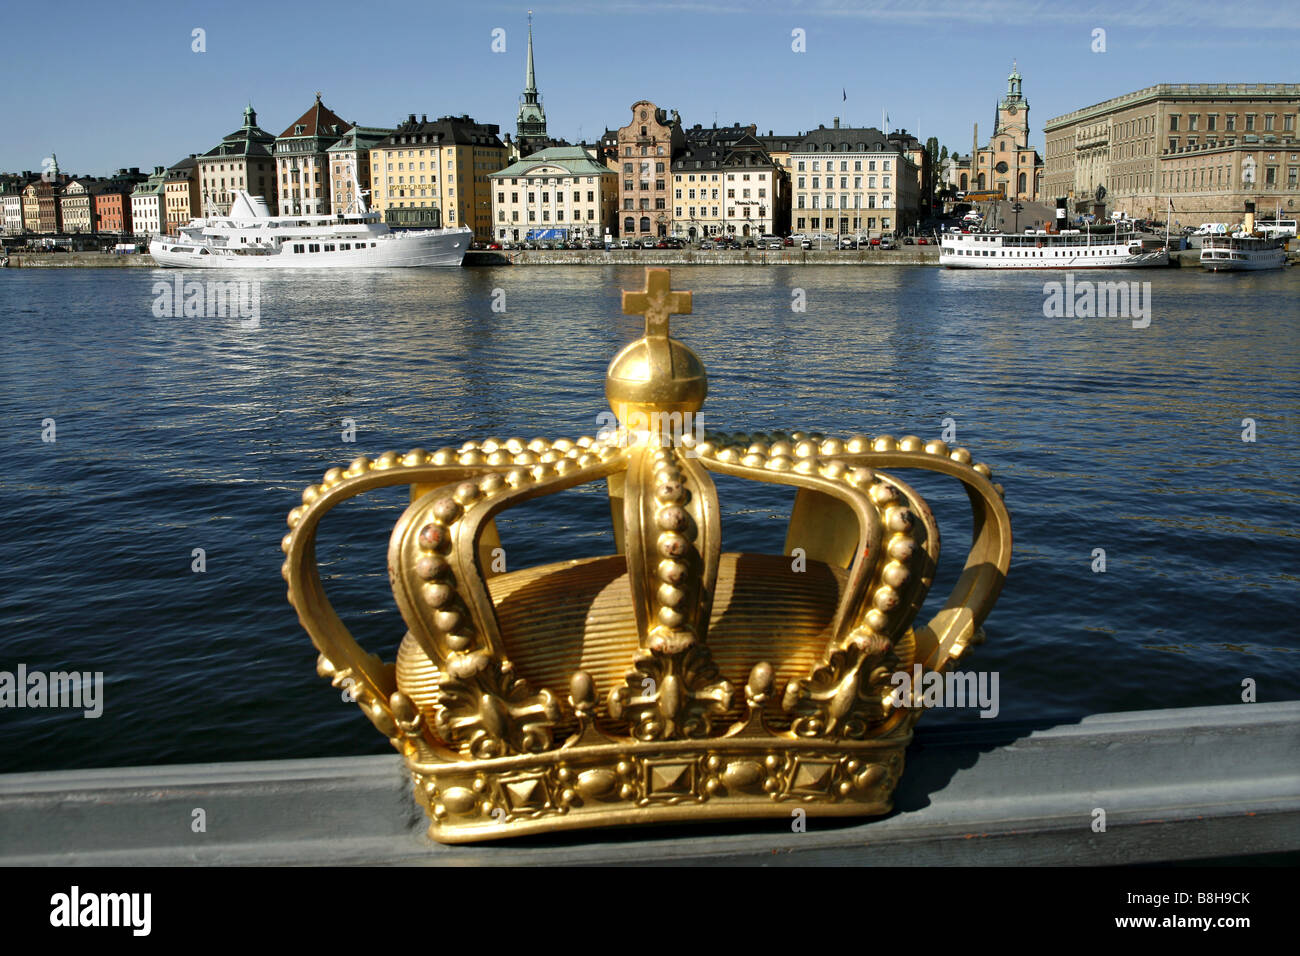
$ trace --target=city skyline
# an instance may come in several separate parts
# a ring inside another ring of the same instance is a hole
[[[1041,151],[1046,120],[1124,93],[1162,82],[1294,82],[1282,73],[1300,28],[1276,7],[1185,10],[1175,4],[1099,5],[1081,11],[1006,0],[992,0],[943,11],[937,4],[818,2],[798,4],[675,3],[658,5],[566,3],[533,6],[537,76],[551,136],[587,143],[627,122],[631,103],[643,98],[680,113],[684,126],[755,122],[760,133],[792,134],[825,125],[890,126],[967,154],[976,122],[986,142],[1013,61],[1018,63],[1030,109],[1030,144]],[[511,134],[524,82],[528,6],[488,3],[447,10],[403,2],[376,5],[364,22],[384,27],[376,37],[355,29],[355,11],[328,0],[313,6],[320,16],[302,19],[294,9],[235,2],[216,12],[202,6],[125,4],[124,40],[157,68],[121,65],[121,44],[104,44],[98,34],[67,32],[60,68],[52,72],[35,44],[17,50],[10,61],[15,74],[39,79],[3,94],[8,127],[0,151],[0,170],[40,170],[44,159],[57,152],[65,172],[100,176],[120,167],[169,165],[191,153],[203,153],[238,125],[250,100],[267,132],[278,134],[309,105],[317,89],[340,118],[366,126],[391,126],[410,113],[471,116]],[[38,27],[34,9],[23,7],[9,14],[14,36]],[[405,46],[392,44],[398,24],[405,24]],[[68,15],[97,8],[72,2]]]

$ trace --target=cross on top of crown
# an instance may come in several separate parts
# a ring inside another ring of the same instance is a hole
[[[647,269],[645,290],[639,291],[622,291],[622,309],[625,314],[643,314],[645,318],[645,337],[668,337],[670,314],[690,314],[692,310],[692,293],[688,291],[670,291],[670,269]]]

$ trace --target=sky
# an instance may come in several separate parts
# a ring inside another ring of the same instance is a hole
[[[1160,82],[1298,82],[1300,22],[1293,0],[1089,3],[1064,0],[860,0],[635,0],[537,0],[532,8],[537,76],[552,136],[588,142],[630,121],[630,105],[641,98],[679,112],[685,126],[755,122],[760,132],[796,133],[841,119],[843,125],[900,127],[965,154],[976,122],[985,141],[1014,59],[1030,106],[1031,144],[1043,151],[1042,123],[1064,113]],[[503,2],[227,0],[112,3],[69,0],[52,20],[49,5],[22,2],[4,10],[6,81],[0,93],[0,171],[38,170],[53,152],[64,172],[102,176],[122,167],[151,168],[204,152],[242,125],[243,107],[251,100],[262,128],[278,135],[308,109],[319,89],[325,104],[346,121],[389,128],[410,114],[464,114],[512,133],[524,75],[528,4]]]

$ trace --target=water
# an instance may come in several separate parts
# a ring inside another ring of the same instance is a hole
[[[643,271],[629,267],[540,267],[273,278],[262,283],[260,328],[246,331],[236,319],[155,318],[153,283],[167,274],[141,270],[9,270],[0,274],[3,535],[0,547],[0,669],[103,671],[103,717],[58,710],[0,710],[0,767],[7,771],[391,752],[367,720],[314,673],[315,652],[285,599],[279,543],[302,487],[360,454],[457,444],[470,437],[576,437],[597,430],[606,363],[642,326],[619,310],[619,289],[641,287]],[[944,418],[1005,487],[1016,539],[1009,580],[970,666],[1000,673],[1000,718],[1071,719],[1093,712],[1236,703],[1249,677],[1263,702],[1298,696],[1300,358],[1296,272],[1209,276],[1189,269],[1107,275],[1152,284],[1151,326],[1136,330],[1127,318],[1044,318],[1043,275],[898,268],[779,267],[672,269],[674,286],[695,290],[695,315],[673,318],[673,330],[701,354],[710,374],[709,428],[939,436]],[[390,659],[404,629],[389,594],[384,551],[403,496],[395,491],[338,508],[323,528],[317,555],[333,602],[360,642]],[[592,486],[502,525],[507,550],[533,562],[611,551],[604,489]],[[724,549],[780,550],[788,493],[722,481]],[[944,532],[944,557],[929,608],[941,603],[970,539],[962,492],[905,474],[932,501]],[[933,711],[921,725],[980,720],[972,711]],[[1255,419],[1258,441],[1242,442],[1243,418]],[[41,441],[44,418],[56,420],[56,442]],[[1092,572],[1095,548],[1106,550],[1106,573]],[[205,550],[206,572],[192,572],[193,549]],[[806,312],[792,312],[795,288],[805,291]],[[356,443],[342,441],[347,419],[355,423]],[[490,308],[499,287],[506,311]]]

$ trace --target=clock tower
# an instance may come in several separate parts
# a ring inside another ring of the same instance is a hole
[[[1008,86],[1006,94],[998,104],[995,126],[995,135],[1006,135],[1012,137],[1017,148],[1025,148],[1028,144],[1029,127],[1028,122],[1029,105],[1022,92],[1022,78],[1013,60],[1013,71],[1008,77]]]

